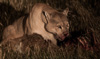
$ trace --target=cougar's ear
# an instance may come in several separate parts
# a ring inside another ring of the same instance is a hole
[[[50,14],[48,12],[44,11],[42,11],[42,21],[46,24],[47,24],[50,18]]]
[[[69,8],[66,8],[63,12],[63,14],[67,16],[69,11]]]

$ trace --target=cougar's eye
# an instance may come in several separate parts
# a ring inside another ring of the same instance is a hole
[[[62,28],[59,24],[58,28],[62,29]]]

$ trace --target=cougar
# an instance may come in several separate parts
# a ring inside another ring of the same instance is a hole
[[[63,12],[59,12],[48,5],[41,3],[37,3],[37,5],[36,3],[27,17],[25,16],[22,17],[17,20],[12,24],[5,28],[3,34],[3,40],[7,40],[14,39],[20,37],[22,37],[24,35],[30,35],[36,33],[41,35],[44,39],[45,40],[50,40],[53,44],[57,45],[57,40],[61,41],[64,40],[65,37],[69,35],[69,23],[67,18],[68,10],[64,10]]]

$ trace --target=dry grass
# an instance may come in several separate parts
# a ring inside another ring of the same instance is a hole
[[[69,0],[64,1],[66,0],[34,0],[15,0],[0,0],[1,4],[0,2],[0,39],[1,39],[0,41],[2,41],[2,33],[4,29],[4,28],[10,24],[12,24],[15,20],[24,15],[27,13],[29,13],[32,7],[35,3],[42,2],[48,4],[54,8],[61,11],[67,7],[68,7],[70,11],[68,16],[70,24],[70,37],[66,38],[63,42],[58,42],[60,43],[59,45],[60,47],[55,46],[49,42],[45,42],[41,36],[36,35],[28,36],[29,37],[25,36],[17,39],[17,41],[15,38],[15,41],[7,41],[4,45],[3,47],[0,47],[0,51],[2,48],[2,58],[7,59],[99,59],[100,53],[100,20],[99,1],[95,0],[92,1],[88,0]],[[26,48],[27,51],[27,46],[29,47],[28,52],[24,53],[20,54],[22,53],[15,52],[13,51],[17,51],[15,49],[16,49],[15,45],[20,45],[20,41],[22,43],[22,47],[21,49],[23,52]],[[39,40],[37,43],[37,39],[39,39]],[[37,47],[38,45],[38,49]],[[14,50],[14,46],[15,48]],[[30,40],[27,40],[28,39]],[[33,39],[35,40],[32,40]]]

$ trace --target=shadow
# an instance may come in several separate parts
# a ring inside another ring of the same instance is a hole
[[[3,25],[4,27],[8,25],[13,23],[15,20],[24,15],[25,15],[25,10],[19,11],[17,11],[14,9],[15,8],[10,5],[5,3],[0,3],[0,14],[1,18],[0,16],[0,21]]]

